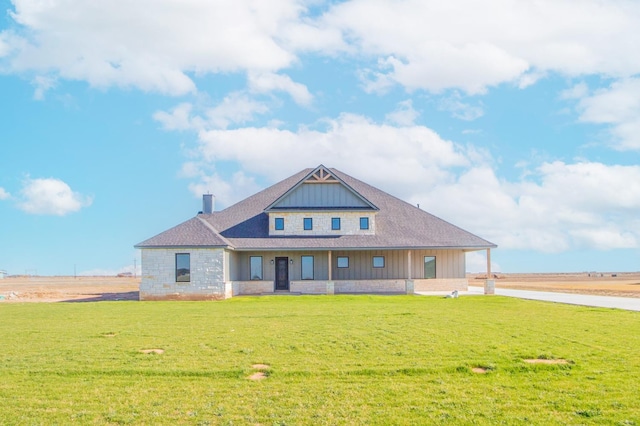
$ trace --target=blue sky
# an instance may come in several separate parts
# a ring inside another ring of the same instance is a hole
[[[494,271],[513,272],[640,271],[640,61],[640,3],[624,1],[446,2],[415,0],[294,1],[135,1],[88,2],[76,0],[0,0],[0,268],[12,274],[112,274],[131,270],[140,258],[133,245],[197,214],[203,192],[213,192],[219,210],[302,169],[323,164],[357,177],[499,245],[492,255]],[[467,257],[468,271],[483,271],[484,252]]]

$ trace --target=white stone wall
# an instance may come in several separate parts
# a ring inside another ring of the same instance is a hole
[[[300,235],[375,235],[375,212],[355,212],[343,211],[325,212],[310,211],[306,212],[269,212],[269,233],[273,236]],[[341,230],[331,230],[331,218],[339,217],[341,220]],[[369,217],[369,229],[365,230],[360,230],[360,217]],[[275,218],[284,218],[284,230],[275,230]],[[313,218],[313,230],[304,230],[304,218]]]
[[[186,248],[184,249],[142,249],[142,278],[140,286],[140,300],[200,300],[223,299],[230,293],[225,282],[225,249],[204,249]],[[176,282],[175,271],[175,257],[177,253],[190,253],[190,282]]]
[[[414,279],[414,291],[417,292],[440,291],[452,291],[456,290],[461,291],[468,291],[468,280],[465,278],[454,278],[452,279]]]
[[[341,293],[383,293],[387,292],[400,293],[406,293],[407,288],[406,280],[402,279],[396,280],[372,280],[334,281],[334,290],[336,294]]]

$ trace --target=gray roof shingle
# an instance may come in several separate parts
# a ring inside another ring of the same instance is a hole
[[[328,249],[336,250],[341,249],[444,248],[475,249],[496,248],[494,244],[447,222],[397,198],[335,169],[328,170],[380,209],[376,215],[376,235],[354,235],[319,237],[294,236],[290,237],[269,236],[269,226],[268,215],[263,211],[277,199],[311,173],[315,169],[306,169],[221,211],[210,214],[200,215],[137,245],[138,248],[156,247],[217,246],[225,246],[239,250]]]

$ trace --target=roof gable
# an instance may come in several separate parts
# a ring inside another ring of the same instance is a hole
[[[376,206],[359,193],[328,169],[320,165],[268,206],[264,211],[303,209],[345,209],[368,210],[379,210]]]

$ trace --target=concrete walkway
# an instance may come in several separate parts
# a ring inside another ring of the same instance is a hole
[[[520,298],[525,299],[545,301],[586,306],[611,308],[615,308],[634,311],[640,311],[640,298],[633,298],[605,296],[575,294],[552,292],[518,290],[495,288],[496,295]],[[467,292],[461,292],[460,295],[480,295],[484,294],[484,287],[469,286]]]

